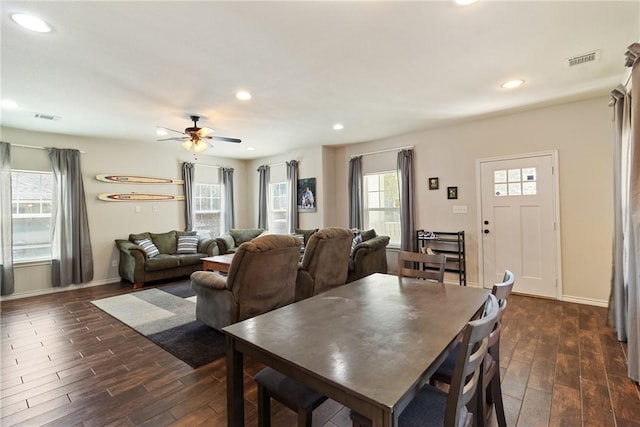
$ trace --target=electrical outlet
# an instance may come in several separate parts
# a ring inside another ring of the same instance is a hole
[[[152,206],[152,213],[157,213],[158,211],[157,206],[153,205],[155,206]]]
[[[140,213],[141,211],[141,207],[139,206],[135,206],[135,213]]]
[[[111,262],[112,267],[117,267],[118,265],[118,260],[112,260],[112,264]]]

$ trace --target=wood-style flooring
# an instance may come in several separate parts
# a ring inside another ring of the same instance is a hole
[[[223,358],[195,370],[94,306],[89,301],[131,291],[130,284],[114,284],[1,302],[0,426],[86,426],[226,426],[225,362]],[[505,315],[501,344],[502,386],[508,426],[537,426],[640,427],[640,388],[626,377],[626,346],[618,342],[613,331],[604,325],[605,309],[597,307],[512,295]],[[329,400],[314,411],[314,426],[335,427],[350,426],[347,408]],[[248,426],[257,426],[256,388],[251,376],[262,367],[245,360],[246,420]],[[296,426],[295,414],[275,402],[272,406],[274,426]]]

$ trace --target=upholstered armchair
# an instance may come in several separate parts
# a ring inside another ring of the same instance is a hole
[[[202,271],[194,272],[191,276],[192,287],[197,296],[196,309],[196,318],[206,324],[218,330],[226,326],[278,308],[294,301],[296,277],[300,252],[300,243],[298,239],[287,235],[272,234],[260,236],[239,246],[233,258],[226,276],[216,272]]]
[[[301,300],[346,283],[353,233],[348,229],[333,227],[319,230],[309,238],[302,261],[298,270],[296,282],[296,301]]]

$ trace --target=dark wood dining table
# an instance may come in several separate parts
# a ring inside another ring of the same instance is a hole
[[[332,290],[224,328],[227,345],[227,407],[228,427],[244,426],[243,354],[272,367],[371,419],[374,426],[396,427],[398,416],[421,387],[435,371],[468,321],[479,313],[490,292],[484,289],[451,285],[378,273]]]

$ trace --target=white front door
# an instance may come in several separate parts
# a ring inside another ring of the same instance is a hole
[[[516,279],[513,292],[555,298],[559,298],[558,280],[559,264],[559,233],[556,220],[556,183],[554,167],[557,155],[553,152],[527,155],[506,159],[478,160],[480,179],[480,216],[479,257],[481,257],[481,280],[484,287],[490,288],[495,283],[501,283],[505,268],[514,272]]]

